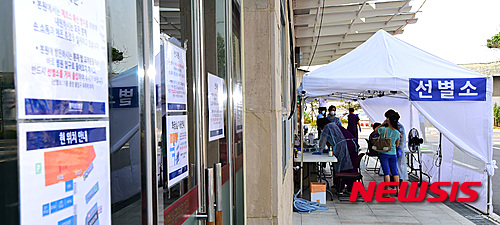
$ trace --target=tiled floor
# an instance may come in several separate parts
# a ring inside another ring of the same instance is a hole
[[[400,202],[396,200],[395,202],[378,202],[374,201],[370,202],[340,202],[335,196],[333,201],[327,201],[328,211],[318,213],[314,212],[310,214],[300,214],[294,211],[293,220],[293,225],[324,224],[474,224],[469,220],[444,204],[439,202]],[[363,180],[366,185],[371,181],[381,182],[383,177],[376,175],[372,172],[363,172],[364,176]]]
[[[112,214],[112,224],[128,225],[132,225],[141,224],[142,220],[141,213],[141,200],[137,200],[137,201],[118,211]]]

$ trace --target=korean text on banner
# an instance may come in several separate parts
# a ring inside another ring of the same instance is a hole
[[[181,116],[167,116],[167,148],[164,150],[166,151],[168,171],[167,170],[168,180],[168,186],[169,188],[183,179],[188,176],[188,132],[187,134],[188,127],[187,118],[186,114]]]
[[[413,78],[409,80],[410,101],[486,101],[486,78],[453,78],[439,79]]]
[[[48,118],[107,117],[108,100],[107,51],[105,2],[96,0],[77,1],[57,0],[50,1],[14,1],[14,12],[17,100],[18,119]]]
[[[224,81],[223,79],[209,73],[208,76],[208,93],[209,115],[209,141],[217,140],[224,137],[224,107],[223,109],[225,99],[224,94]]]
[[[93,219],[95,224],[111,224],[110,172],[108,122],[104,121],[95,121],[91,122],[63,122],[41,123],[19,123],[19,157],[20,205],[21,225],[38,224],[88,224],[86,219]]]
[[[187,95],[186,72],[186,51],[183,49],[169,42],[164,43],[165,61],[165,77],[166,95],[167,111],[172,112],[178,111],[182,112],[187,110]]]

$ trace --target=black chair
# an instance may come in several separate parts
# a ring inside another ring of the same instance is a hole
[[[367,146],[368,145],[366,154],[368,157],[366,160],[366,171],[372,171],[378,174],[380,173],[379,160],[378,156],[378,152],[374,150],[370,147],[372,147],[372,145],[368,138],[367,140],[365,137],[365,141],[367,142]],[[375,158],[375,166],[371,168],[368,167],[370,157],[371,158]]]
[[[360,153],[358,156],[356,163],[356,172],[346,172],[336,173],[334,177],[335,177],[336,183],[337,195],[339,195],[341,188],[341,184],[343,180],[345,181],[349,180],[356,181],[364,182],[362,180],[363,177],[361,173],[360,166],[361,161],[365,154],[366,153]],[[339,200],[343,201],[340,196],[338,196]]]

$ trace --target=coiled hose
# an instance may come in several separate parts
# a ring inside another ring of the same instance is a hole
[[[296,197],[300,194],[301,190],[299,190],[294,196],[294,200],[293,204],[295,211],[296,211],[301,214],[308,214],[312,212],[323,212],[328,210],[329,209],[327,206],[321,205],[317,202],[314,202],[310,201],[300,198]]]

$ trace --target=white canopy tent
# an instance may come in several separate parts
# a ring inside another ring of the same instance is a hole
[[[305,100],[319,98],[357,100],[371,119],[375,121],[384,121],[383,114],[389,107],[397,110],[401,115],[403,124],[407,132],[414,127],[418,128],[419,114],[424,116],[446,138],[440,149],[443,153],[443,162],[453,163],[449,156],[453,157],[453,151],[458,150],[465,152],[468,156],[480,161],[484,167],[480,169],[481,173],[468,171],[464,172],[468,168],[460,167],[439,168],[433,173],[438,174],[430,181],[452,181],[456,182],[475,181],[482,181],[482,186],[474,188],[479,194],[478,200],[470,204],[486,213],[492,213],[490,180],[494,173],[495,162],[492,158],[493,115],[492,104],[493,81],[491,77],[471,71],[430,54],[400,40],[380,29],[370,38],[354,50],[335,61],[307,74],[303,78],[302,88]],[[486,81],[486,98],[479,101],[410,101],[410,79],[427,78],[447,80],[465,78],[470,79],[483,77]]]

